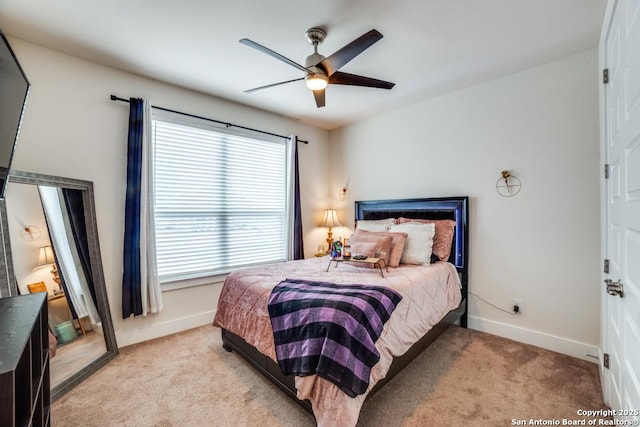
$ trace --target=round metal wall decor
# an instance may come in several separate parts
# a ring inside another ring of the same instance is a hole
[[[520,192],[521,186],[521,181],[515,176],[510,174],[510,171],[505,170],[501,172],[501,177],[497,180],[496,185],[496,190],[501,196],[506,197],[512,197],[516,195]]]
[[[38,227],[33,225],[30,225],[25,227],[21,230],[20,235],[23,239],[29,241],[33,241],[38,240],[41,236],[42,232],[41,231]]]

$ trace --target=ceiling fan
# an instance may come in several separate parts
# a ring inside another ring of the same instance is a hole
[[[296,68],[304,72],[306,76],[299,78],[257,87],[243,92],[248,93],[305,79],[307,87],[313,91],[316,104],[318,108],[325,106],[325,89],[328,84],[348,85],[387,89],[393,88],[394,83],[368,77],[337,71],[343,66],[383,37],[381,33],[373,29],[359,37],[327,57],[318,53],[318,45],[323,42],[326,36],[326,31],[320,28],[312,28],[306,31],[306,40],[313,45],[314,53],[307,57],[303,66],[251,40],[245,38],[240,40],[241,43],[256,49]]]

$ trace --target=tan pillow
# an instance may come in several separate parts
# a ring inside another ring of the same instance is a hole
[[[384,259],[386,266],[389,262],[389,257],[391,250],[392,236],[363,235],[356,234],[351,236],[350,243],[352,256],[360,253],[360,251],[370,251],[368,244],[374,244],[375,246],[373,251],[373,255],[367,255]]]
[[[374,232],[363,230],[358,229],[356,232],[356,236],[361,235],[365,236],[370,235],[374,235],[392,237],[391,247],[388,262],[388,267],[398,267],[403,253],[406,241],[407,235],[406,233],[390,232]]]
[[[442,261],[446,261],[449,259],[456,223],[454,220],[428,220],[405,218],[401,217],[397,219],[397,223],[400,224],[410,222],[414,222],[430,224],[431,223],[435,224],[435,234],[433,240],[432,252]]]
[[[378,244],[374,242],[363,242],[365,241],[360,242],[356,239],[355,244],[350,241],[352,257],[356,255],[364,255],[368,257],[375,257],[378,246]]]

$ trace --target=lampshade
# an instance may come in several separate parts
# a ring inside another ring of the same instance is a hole
[[[47,246],[38,248],[38,260],[36,266],[36,268],[47,266],[55,263],[54,253],[51,246]]]
[[[325,209],[322,221],[320,225],[322,227],[329,227],[342,226],[338,218],[337,213],[335,209]]]

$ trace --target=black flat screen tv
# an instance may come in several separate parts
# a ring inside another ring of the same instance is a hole
[[[1,41],[0,46],[0,198],[4,198],[8,175],[12,160],[15,147],[18,137],[29,90],[30,84],[4,34],[0,28]]]

